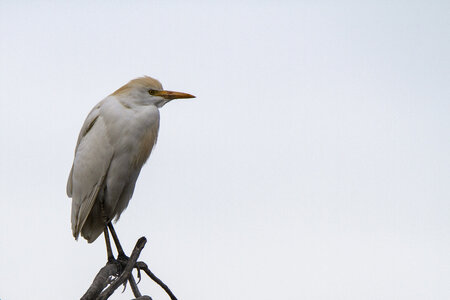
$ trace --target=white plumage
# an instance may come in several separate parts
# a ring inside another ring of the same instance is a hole
[[[72,209],[71,216],[73,236],[77,239],[80,233],[89,242],[93,242],[104,231],[106,224],[114,218],[118,219],[127,206],[132,196],[138,176],[143,165],[149,156],[157,140],[159,125],[159,109],[170,100],[178,98],[193,98],[194,96],[184,93],[164,91],[158,81],[150,77],[141,77],[131,81],[97,104],[88,115],[83,125],[78,138],[73,165],[69,177],[67,185],[67,195],[72,198]]]

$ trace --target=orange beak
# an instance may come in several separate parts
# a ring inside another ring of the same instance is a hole
[[[156,91],[152,94],[155,96],[159,96],[169,100],[178,99],[191,98],[195,98],[195,96],[186,93],[170,91],[162,90],[164,91]]]

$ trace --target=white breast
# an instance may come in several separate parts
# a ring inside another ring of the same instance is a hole
[[[135,167],[140,168],[147,160],[157,140],[159,125],[159,111],[157,107],[153,105],[137,106],[128,107],[122,104],[113,97],[113,101],[108,101],[103,108],[104,115],[107,115],[107,124],[109,138],[114,147],[117,154],[129,156],[131,164]]]

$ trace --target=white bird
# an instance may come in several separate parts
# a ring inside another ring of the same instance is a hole
[[[119,252],[119,256],[125,256],[111,224],[112,218],[118,220],[121,214],[126,208],[132,196],[141,168],[148,158],[157,140],[160,116],[159,109],[172,99],[187,98],[196,98],[189,94],[163,90],[161,83],[155,79],[146,76],[132,80],[98,103],[88,115],[80,131],[76,147],[74,160],[67,184],[67,195],[72,198],[72,205],[71,218],[73,235],[77,240],[80,234],[90,243],[96,240],[101,233],[105,233],[108,255],[108,259],[113,259],[109,241],[108,228],[110,229]]]

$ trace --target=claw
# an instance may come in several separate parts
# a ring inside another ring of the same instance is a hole
[[[138,281],[137,283],[138,285],[141,280],[141,271],[139,267],[140,266],[136,266],[137,272]]]
[[[129,281],[125,281],[123,284],[124,287],[122,292],[123,294],[126,288],[127,284],[127,282]]]

